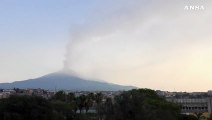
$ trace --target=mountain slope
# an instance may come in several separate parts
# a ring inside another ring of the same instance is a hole
[[[70,90],[89,91],[110,91],[125,90],[129,90],[137,87],[127,86],[123,86],[109,83],[103,82],[94,81],[90,80],[85,80],[81,78],[64,73],[58,72],[50,74],[38,78],[21,81],[17,81],[12,83],[0,83],[0,88],[6,89],[11,88],[24,88],[22,89],[31,88],[39,88],[53,90],[57,89],[58,90]]]

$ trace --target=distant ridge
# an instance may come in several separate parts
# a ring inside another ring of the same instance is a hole
[[[0,88],[3,89],[22,88],[22,89],[33,88],[39,88],[51,90],[56,90],[54,89],[60,90],[64,90],[83,91],[111,91],[128,90],[136,88],[137,87],[129,86],[123,86],[115,84],[110,83],[102,82],[91,80],[87,80],[74,76],[76,75],[71,75],[64,72],[56,72],[54,73],[48,74],[44,76],[38,78],[20,81],[13,82],[11,83],[0,83]]]

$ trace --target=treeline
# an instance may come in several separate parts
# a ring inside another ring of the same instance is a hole
[[[140,89],[136,90],[132,90],[124,92],[118,95],[113,98],[106,98],[100,93],[95,94],[90,92],[88,95],[84,95],[76,96],[72,93],[67,94],[63,91],[60,91],[55,94],[53,98],[47,100],[41,97],[35,96],[12,96],[8,98],[0,100],[0,120],[187,120],[188,116],[184,116],[180,115],[180,107],[174,103],[168,102],[165,99],[158,96],[155,91],[147,89]]]

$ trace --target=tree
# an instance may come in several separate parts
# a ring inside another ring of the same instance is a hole
[[[78,97],[74,97],[74,99],[72,103],[73,105],[73,110],[75,113],[76,115],[78,108],[78,104],[79,102]]]
[[[3,120],[39,120],[45,120],[52,119],[53,113],[51,107],[51,106],[47,100],[43,98],[34,96],[12,96],[10,97],[5,99],[1,99],[0,102],[0,119]]]
[[[103,94],[100,92],[101,93],[97,93],[95,96],[95,100],[97,104],[100,104],[101,103],[103,98]]]
[[[202,112],[200,113],[194,113],[197,118],[197,120],[200,120],[203,114]]]
[[[109,108],[112,110],[106,110],[111,112],[106,114],[106,120],[177,120],[180,112],[180,110],[179,106],[173,103],[167,102],[165,99],[158,96],[155,91],[148,89],[139,89],[137,90],[133,90],[124,92],[121,94],[115,97],[113,107]],[[114,116],[108,118],[107,116],[109,116],[107,114],[112,115]]]
[[[54,95],[54,99],[57,100],[63,101],[67,101],[67,97],[65,92],[63,91],[59,91]]]
[[[54,120],[72,120],[74,117],[73,107],[70,103],[61,101],[52,101],[50,102],[51,104],[52,110],[54,114],[53,116]]]
[[[106,100],[104,104],[103,105],[102,110],[104,114],[104,119],[109,120],[113,120],[114,118],[113,119],[114,112],[113,103],[111,98],[106,98]]]
[[[85,95],[82,95],[78,97],[77,96],[76,101],[77,105],[80,112],[80,114],[85,106],[85,102],[86,98]]]
[[[85,106],[86,114],[90,108],[91,107],[93,106],[94,96],[94,94],[92,93],[88,93],[90,94],[86,95]]]
[[[68,93],[67,98],[68,103],[69,102],[73,102],[75,98],[75,97],[74,93],[70,93],[72,92]]]
[[[100,120],[102,116],[101,115],[101,111],[100,113],[101,107],[101,106],[103,98],[103,94],[101,92],[96,94],[95,95],[95,100],[97,107],[96,105],[96,109],[98,116],[98,117]]]

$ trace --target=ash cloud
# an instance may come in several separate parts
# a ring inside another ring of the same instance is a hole
[[[93,8],[93,11],[83,24],[73,27],[72,29],[70,42],[67,48],[66,59],[64,63],[64,70],[72,70],[82,77],[92,79],[100,79],[115,83],[131,85],[135,85],[141,87],[146,87],[160,89],[173,90],[173,88],[180,89],[187,89],[185,84],[195,81],[195,86],[204,85],[211,82],[207,81],[212,78],[212,77],[208,71],[209,67],[207,66],[211,59],[209,55],[212,51],[211,47],[212,43],[211,40],[212,36],[210,33],[212,26],[210,23],[212,19],[209,6],[211,5],[211,1],[205,1],[206,10],[202,11],[185,11],[184,6],[188,4],[183,0],[174,0],[170,1],[166,0],[151,0],[119,1],[114,2],[111,1],[101,7]],[[200,77],[205,80],[204,84],[200,82]],[[175,85],[181,81],[182,86],[177,86]]]

